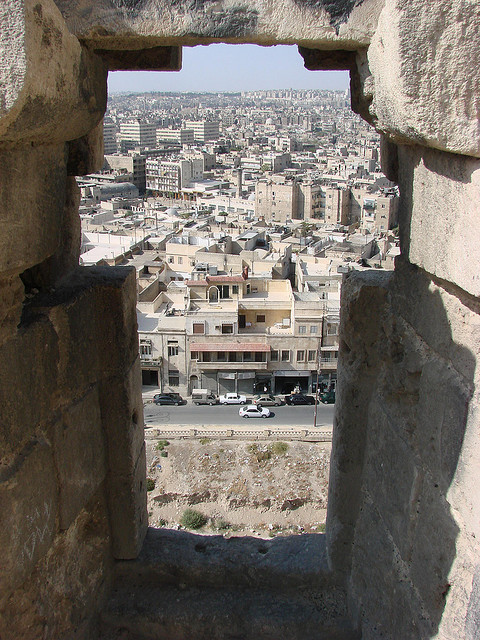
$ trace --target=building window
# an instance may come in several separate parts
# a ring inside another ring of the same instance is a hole
[[[174,345],[173,343],[172,345],[168,345],[168,357],[177,356],[179,352],[179,349],[178,344]]]
[[[180,386],[179,385],[179,373],[180,372],[176,371],[169,370],[169,386],[176,387]]]
[[[232,293],[234,294],[238,294],[239,290],[238,285],[233,285],[232,288]]]
[[[255,362],[265,362],[265,357],[264,352],[255,352]]]
[[[204,323],[193,323],[193,334],[204,334],[205,332],[205,327]]]
[[[298,330],[299,328],[299,334],[305,334],[306,332],[306,325],[299,325]]]
[[[279,351],[277,350],[271,350],[270,359],[273,362],[278,362],[279,358]]]
[[[317,334],[318,330],[318,326],[316,325],[311,325],[310,328],[310,334]]]
[[[308,353],[308,360],[309,362],[313,362],[316,361],[317,355],[317,351],[315,350],[309,350]]]
[[[217,361],[221,362],[225,362],[226,360],[226,352],[217,352]]]
[[[169,256],[168,259],[168,263],[170,264],[174,263],[174,258],[173,256]]]
[[[222,324],[222,334],[233,334],[233,324]]]
[[[191,351],[191,359],[194,360],[198,360],[199,352],[195,351]]]
[[[151,341],[140,341],[140,355],[143,356],[151,356],[152,354],[152,345]]]
[[[210,362],[211,360],[211,353],[209,352],[203,352],[202,362]]]
[[[183,262],[183,258],[181,257],[179,257],[177,258],[178,264],[182,264]]]
[[[250,362],[253,360],[252,353],[253,352],[244,352],[243,355],[243,361],[246,362]]]
[[[265,315],[263,314],[257,314],[256,317],[256,322],[259,323],[265,323]]]
[[[288,350],[282,350],[281,355],[282,362],[288,362],[290,359],[290,351]]]
[[[303,350],[297,350],[296,354],[296,358],[297,362],[304,362],[305,360],[305,351]]]
[[[229,286],[227,285],[219,285],[218,288],[221,300],[222,299],[229,298]]]

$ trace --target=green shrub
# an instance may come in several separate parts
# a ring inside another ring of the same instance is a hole
[[[158,524],[159,524],[160,527],[165,527],[168,523],[168,521],[162,518],[163,519],[160,519]]]
[[[206,437],[199,439],[200,444],[205,445],[210,443],[211,441],[211,439],[207,437]]]
[[[147,478],[146,481],[146,488],[147,492],[149,492],[155,489],[155,483],[154,479],[150,478]]]
[[[188,529],[198,529],[202,527],[206,524],[208,520],[206,516],[200,512],[192,509],[186,509],[183,513],[180,520],[180,524],[184,527]]]
[[[160,457],[164,457],[164,458],[168,457],[168,452],[163,450],[160,453]]]
[[[165,440],[160,440],[156,443],[155,448],[155,450],[159,451],[163,451],[164,448],[170,444],[169,441]]]
[[[271,447],[272,452],[276,455],[283,455],[287,452],[289,447],[287,443],[280,441],[276,442],[274,442]]]

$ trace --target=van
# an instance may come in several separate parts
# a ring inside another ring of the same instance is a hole
[[[194,389],[192,392],[192,402],[197,405],[204,404],[213,405],[218,404],[218,397],[212,392],[206,389]]]

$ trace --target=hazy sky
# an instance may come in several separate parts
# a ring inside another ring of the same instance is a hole
[[[235,45],[214,44],[207,46],[183,47],[183,69],[179,72],[110,72],[109,77],[109,91],[113,93],[123,91],[141,92],[148,91],[228,91],[293,88],[298,89],[346,89],[349,81],[347,72],[307,71],[303,66],[303,60],[295,46],[280,45],[269,47],[263,47],[255,45]]]

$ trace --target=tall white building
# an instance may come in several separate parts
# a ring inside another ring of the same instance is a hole
[[[179,194],[183,188],[189,184],[192,180],[201,180],[203,177],[203,158],[196,158],[194,159],[182,159],[175,161],[168,161],[157,159],[147,159],[146,164],[146,188],[166,195],[173,194]]]
[[[143,147],[156,148],[156,124],[146,122],[140,119],[136,119],[125,121],[120,123],[120,139],[123,152],[138,146]]]
[[[193,130],[195,142],[205,142],[209,140],[217,140],[219,137],[219,121],[207,121],[204,120],[200,121],[185,121],[183,124],[183,128]]]

